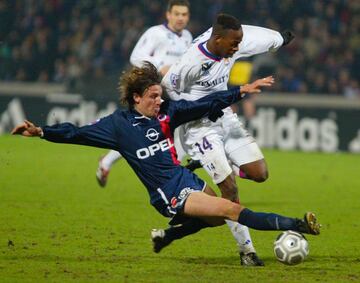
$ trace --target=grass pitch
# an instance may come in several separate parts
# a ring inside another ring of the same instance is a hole
[[[166,227],[167,221],[150,206],[146,191],[124,160],[115,165],[110,175],[108,186],[104,189],[99,188],[95,180],[95,173],[98,157],[107,151],[88,147],[54,144],[35,138],[0,136],[0,282],[204,282],[360,282],[360,156],[347,154],[325,154],[271,151],[265,151],[271,177],[266,183],[258,184],[239,179],[240,195],[243,204],[254,210],[265,211],[300,217],[308,210],[314,211],[323,225],[322,233],[319,237],[309,236],[310,254],[307,261],[297,266],[285,266],[275,260],[271,246],[279,232],[251,231],[258,253],[267,265],[263,268],[244,268],[240,266],[235,242],[226,226],[204,230],[197,234],[175,242],[159,254],[153,254],[149,237],[151,228]],[[198,174],[209,182],[205,172],[199,169]]]

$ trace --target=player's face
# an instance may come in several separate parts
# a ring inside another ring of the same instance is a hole
[[[188,24],[190,15],[189,14],[189,10],[187,6],[173,5],[170,11],[167,11],[166,16],[168,23],[168,27],[175,32],[181,32],[187,25]]]
[[[236,51],[237,52],[239,49],[239,45],[242,40],[243,36],[243,34],[242,29],[236,30],[230,30],[232,29],[228,30],[224,36],[220,37],[217,39],[218,49],[219,56],[226,58],[232,57]]]
[[[149,88],[145,90],[143,95],[142,96],[135,94],[134,96],[135,106],[134,106],[137,111],[143,115],[149,117],[156,117],[158,114],[160,110],[160,106],[162,102],[161,98],[162,94],[162,87],[159,85],[153,85],[149,87]]]

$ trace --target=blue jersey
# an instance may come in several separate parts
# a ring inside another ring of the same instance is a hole
[[[158,116],[152,118],[146,117],[134,110],[117,110],[112,114],[99,120],[93,124],[81,127],[77,127],[70,123],[65,123],[42,127],[45,139],[52,142],[78,144],[111,149],[119,151],[135,172],[147,189],[150,196],[151,204],[155,206],[163,215],[170,216],[166,210],[171,205],[175,206],[177,194],[184,188],[198,188],[206,185],[197,176],[179,164],[174,146],[173,135],[175,128],[181,124],[207,116],[214,121],[223,114],[222,109],[240,100],[239,87],[225,91],[217,92],[195,101],[166,101],[162,103]]]

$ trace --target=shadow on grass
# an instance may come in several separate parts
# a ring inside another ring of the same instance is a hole
[[[323,269],[333,270],[337,269],[337,267],[350,264],[360,264],[360,259],[355,257],[335,256],[312,256],[304,262],[312,265],[310,266],[305,266],[301,267],[305,270],[314,270],[312,264],[326,264],[327,266],[329,263],[334,267],[320,267]],[[238,257],[230,256],[232,257],[163,257],[161,258],[171,261],[178,261],[183,263],[192,264],[206,264],[217,265],[238,266],[240,262]],[[265,264],[280,264],[274,257],[270,256],[266,257],[262,256],[261,258],[264,260]]]
[[[165,262],[172,262],[176,264],[203,265],[212,265],[232,268],[236,267],[240,267],[240,262],[239,257],[235,256],[217,257],[189,257],[185,256],[151,255],[134,256],[113,254],[111,255],[76,256],[72,257],[66,256],[61,256],[46,254],[40,255],[4,255],[0,256],[0,262],[4,263],[14,261],[24,261],[47,262],[59,263],[70,262],[85,263],[90,262],[113,263],[126,263],[153,262],[154,265],[161,264]],[[337,270],[344,267],[344,265],[358,265],[360,262],[360,258],[356,257],[336,256],[312,256],[306,260],[307,265],[300,265],[295,268],[302,270],[313,270],[313,264],[320,265],[322,270]],[[274,266],[274,264],[280,264],[279,266],[285,266],[278,263],[274,257],[270,256],[266,257],[262,257],[266,265]]]

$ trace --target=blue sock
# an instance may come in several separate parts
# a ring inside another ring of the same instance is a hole
[[[204,228],[211,227],[211,225],[200,219],[194,218],[190,218],[190,219],[184,222],[183,224],[175,226],[171,226],[171,227],[165,230],[165,236],[164,240],[170,243],[174,240],[183,238],[184,237],[195,233],[199,231]]]
[[[249,209],[245,208],[241,212],[238,219],[238,222],[250,228],[258,230],[298,230],[297,224],[298,220],[294,218],[285,217],[277,214],[272,213],[254,212]]]

